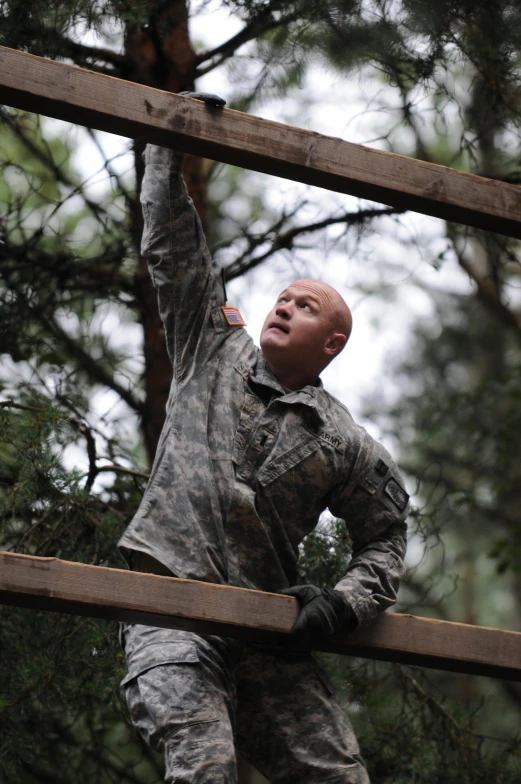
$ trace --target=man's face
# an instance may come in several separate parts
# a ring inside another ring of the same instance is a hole
[[[333,289],[320,281],[307,279],[294,282],[280,294],[274,306],[267,316],[261,334],[261,346],[268,363],[276,371],[282,367],[298,367],[316,377],[340,349],[345,341],[338,337],[338,314],[340,297]]]

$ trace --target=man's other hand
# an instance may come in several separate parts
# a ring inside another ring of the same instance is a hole
[[[226,105],[226,101],[220,97],[214,94],[204,92],[190,91],[183,91],[179,93],[179,95],[192,98],[203,101],[207,106],[214,107],[223,107]]]
[[[311,648],[315,644],[325,641],[341,629],[352,631],[358,626],[357,619],[343,592],[332,589],[322,590],[312,585],[293,586],[280,592],[285,595],[294,596],[298,600],[300,607],[300,612],[297,619],[288,636],[288,643],[297,647]]]

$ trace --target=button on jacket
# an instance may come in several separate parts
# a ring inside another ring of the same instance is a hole
[[[179,577],[275,592],[298,582],[298,554],[300,541],[315,528],[324,509],[345,520],[353,545],[353,556],[348,571],[335,588],[344,591],[362,626],[393,603],[404,566],[407,497],[400,474],[386,450],[354,422],[347,409],[324,389],[321,383],[288,393],[272,374],[262,354],[242,326],[230,325],[222,309],[225,304],[222,282],[214,272],[202,228],[181,175],[182,155],[150,145],[145,152],[145,174],[141,195],[145,224],[142,246],[159,299],[159,307],[174,373],[164,424],[150,478],[141,505],[119,543],[125,555],[137,550],[149,554]]]

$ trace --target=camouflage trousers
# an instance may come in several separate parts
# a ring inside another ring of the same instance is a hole
[[[167,782],[171,784],[237,784],[235,748],[274,784],[370,784],[351,725],[336,697],[327,677],[310,654],[242,643],[231,639],[137,625],[122,627],[122,640],[127,655],[128,673],[122,682],[133,723],[146,742],[155,749],[164,752]]]

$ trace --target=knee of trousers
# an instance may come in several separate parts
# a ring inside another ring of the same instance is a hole
[[[203,722],[185,727],[166,740],[164,746],[165,768],[165,781],[169,784],[237,784],[237,774],[235,750],[233,737],[227,733],[220,721]]]

